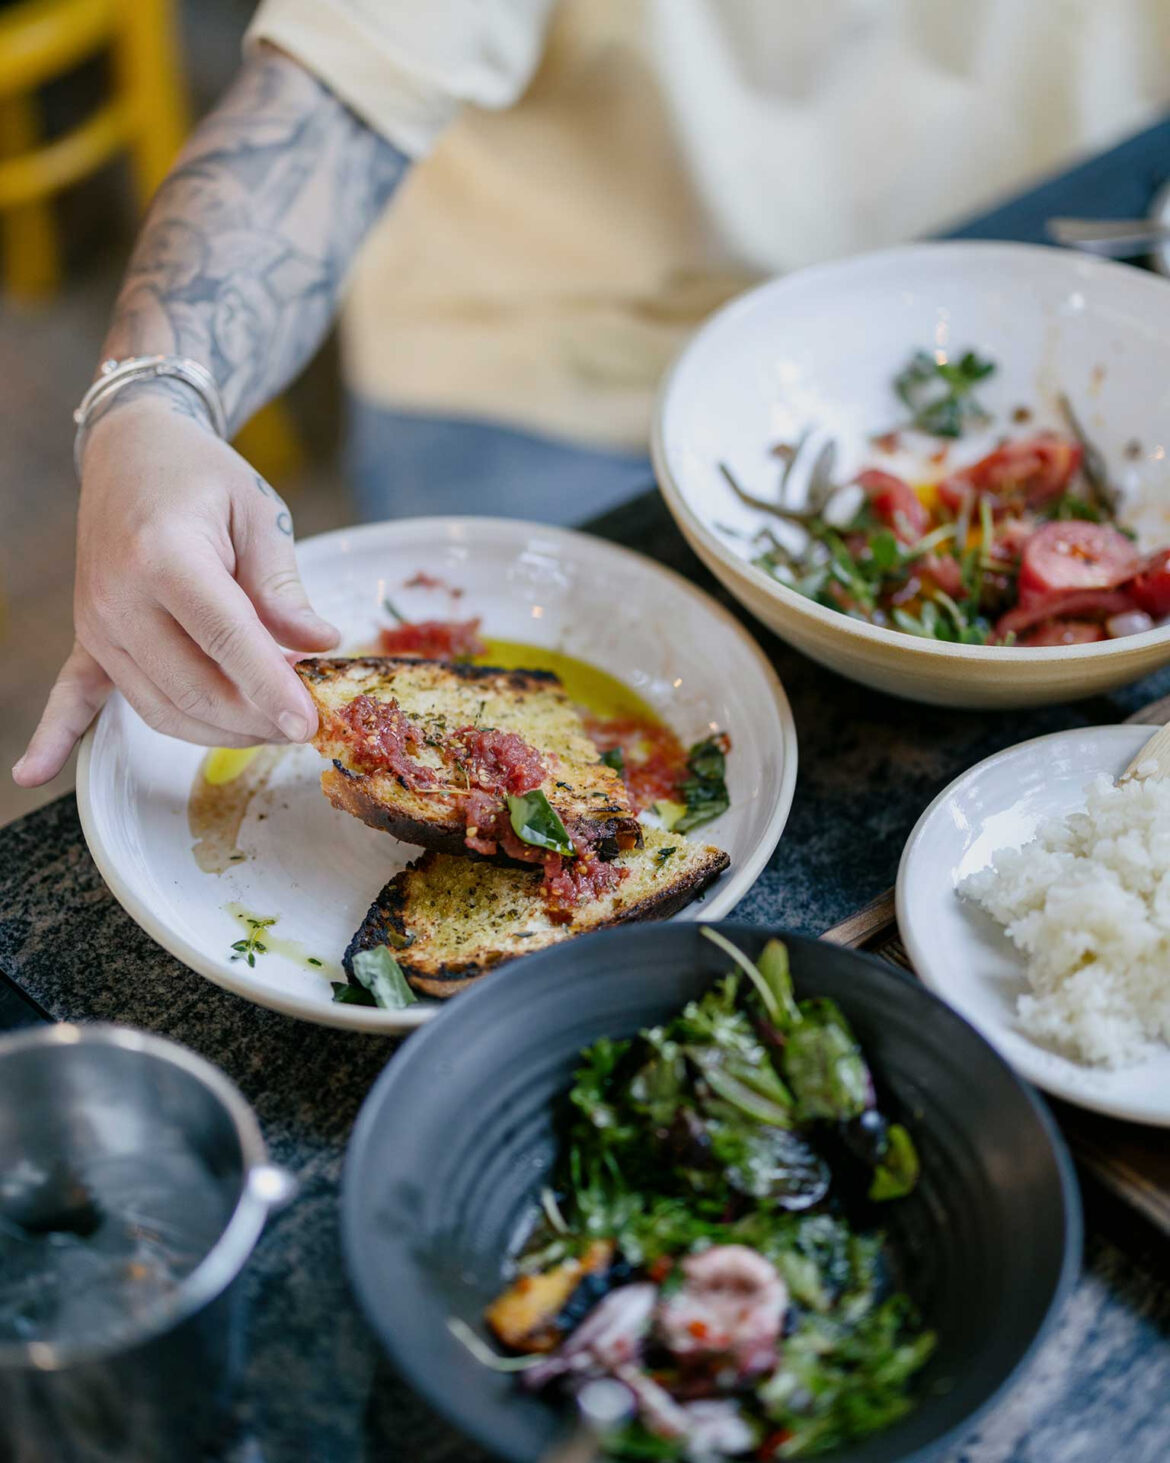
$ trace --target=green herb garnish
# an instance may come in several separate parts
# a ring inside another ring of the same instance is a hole
[[[620,775],[624,773],[625,765],[624,755],[621,747],[613,747],[601,753],[600,760],[603,764]]]
[[[928,351],[917,351],[894,379],[894,391],[912,414],[911,426],[935,437],[960,438],[968,427],[984,425],[991,417],[972,395],[973,388],[997,370],[995,363],[967,350],[955,361],[941,360]]]
[[[718,733],[692,745],[687,756],[688,778],[683,782],[680,789],[686,809],[685,813],[671,824],[672,831],[686,832],[717,817],[727,810],[730,804],[725,778],[727,739],[724,734]]]
[[[271,927],[277,922],[275,917],[260,919],[262,918],[244,917],[249,933],[245,938],[233,943],[231,948],[234,953],[230,956],[231,961],[244,960],[249,967],[255,967],[256,955],[267,953],[267,946],[260,938],[264,931]]]
[[[521,795],[508,795],[507,800],[512,828],[518,838],[533,846],[543,848],[570,858],[576,856],[576,851],[561,819],[542,791],[538,789]]]
[[[334,999],[374,1005],[386,1010],[400,1010],[417,1003],[418,997],[412,989],[388,945],[380,945],[370,949],[358,951],[353,957],[351,964],[353,978],[371,997],[370,1002],[357,1002],[355,997],[340,997],[335,986]],[[353,987],[341,987],[346,991]]]
[[[383,597],[382,604],[384,609],[390,617],[400,624],[407,623],[406,617],[400,612],[388,597]]]
[[[914,1189],[919,1176],[919,1159],[909,1132],[901,1124],[891,1124],[888,1130],[888,1146],[884,1156],[875,1170],[869,1193],[871,1199],[881,1201],[904,1197]]]
[[[655,863],[660,866],[665,864],[677,851],[677,846],[668,846],[658,850],[655,855]]]

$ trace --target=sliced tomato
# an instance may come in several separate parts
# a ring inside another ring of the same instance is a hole
[[[874,513],[903,543],[913,543],[922,537],[929,525],[929,513],[909,484],[894,475],[878,469],[868,469],[858,475],[855,482],[864,489]]]
[[[1067,619],[1096,620],[1103,621],[1115,615],[1128,612],[1135,607],[1135,601],[1127,591],[1120,589],[1076,589],[1049,593],[1035,598],[1029,605],[1020,604],[1000,617],[995,628],[997,639],[1001,640],[1012,634],[1019,636],[1045,621]]]
[[[954,600],[963,597],[964,587],[961,567],[957,559],[949,555],[929,554],[920,561],[919,572],[930,578],[938,588]]]
[[[1141,558],[1133,543],[1115,527],[1079,520],[1049,522],[1037,529],[1025,543],[1022,554],[1019,581],[1019,603],[1026,607],[1057,591],[1113,589],[1131,579],[1141,569]]]
[[[1157,620],[1170,616],[1170,548],[1159,551],[1149,558],[1130,586],[1132,593],[1140,608]]]
[[[1041,433],[1035,436],[1005,443],[977,462],[949,476],[939,486],[939,498],[954,512],[958,512],[964,499],[987,495],[999,511],[1006,511],[1014,505],[1038,506],[1064,492],[1081,462],[1083,450],[1077,441],[1051,433]]]
[[[1052,646],[1093,643],[1107,638],[1105,627],[1100,623],[1067,619],[1052,619],[1043,622],[1019,638],[1018,644],[1031,647]]]

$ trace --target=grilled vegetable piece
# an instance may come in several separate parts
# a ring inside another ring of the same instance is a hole
[[[613,891],[579,905],[567,922],[556,923],[543,896],[541,871],[431,853],[394,877],[378,895],[347,950],[343,961],[348,972],[355,952],[388,943],[411,985],[424,995],[450,997],[499,964],[588,931],[626,922],[669,917],[690,902],[729,865],[728,855],[715,847],[688,842],[682,835],[646,827],[644,847],[619,854],[618,861],[630,873]]]
[[[551,1352],[558,1346],[569,1328],[558,1324],[558,1320],[587,1276],[604,1274],[612,1262],[615,1246],[611,1240],[597,1240],[590,1243],[581,1257],[569,1259],[544,1273],[520,1275],[485,1311],[485,1320],[498,1339],[512,1350],[523,1353]]]
[[[295,667],[318,708],[319,728],[313,745],[334,764],[322,775],[322,789],[335,805],[373,827],[436,852],[467,854],[467,802],[477,774],[466,762],[468,737],[456,733],[496,732],[526,744],[539,787],[570,833],[608,859],[640,842],[640,831],[621,777],[603,761],[557,677],[547,672],[518,671],[406,658],[303,659]],[[405,719],[405,732],[379,766],[378,749],[355,728],[351,707],[360,698],[369,698],[361,705],[397,709]],[[518,783],[501,789],[500,795],[530,790]]]

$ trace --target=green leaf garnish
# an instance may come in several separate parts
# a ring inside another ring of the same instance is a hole
[[[875,1201],[883,1201],[904,1197],[913,1190],[919,1177],[920,1167],[918,1155],[912,1139],[905,1127],[899,1124],[891,1124],[888,1130],[889,1145],[881,1163],[876,1167],[868,1196]]]
[[[604,765],[621,775],[624,771],[625,764],[623,750],[619,747],[613,747],[601,753],[600,760]]]
[[[972,394],[973,388],[997,370],[995,363],[967,350],[955,361],[939,360],[929,351],[917,351],[894,379],[894,391],[911,413],[911,425],[918,430],[937,437],[959,438],[969,426],[981,426],[991,419]]]
[[[576,856],[576,851],[561,819],[542,791],[538,789],[521,795],[508,795],[507,800],[512,828],[518,838],[533,846],[543,848],[570,858]]]
[[[680,788],[686,807],[686,812],[669,826],[672,831],[686,832],[717,817],[728,809],[730,804],[725,778],[726,757],[725,752],[726,738],[719,734],[715,734],[693,745],[688,753],[687,762],[689,775]]]
[[[412,989],[388,945],[380,945],[370,949],[358,951],[352,959],[353,976],[371,995],[376,1006],[389,1010],[403,1009],[418,1002],[418,997]]]

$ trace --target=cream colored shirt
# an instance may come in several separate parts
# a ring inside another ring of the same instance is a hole
[[[756,277],[928,233],[1145,124],[1170,104],[1170,0],[263,0],[249,33],[295,55],[373,126],[417,160],[355,268],[344,324],[345,359],[351,382],[367,398],[400,408],[490,419],[574,440],[625,448],[644,448],[654,387],[666,364],[704,314]]]

